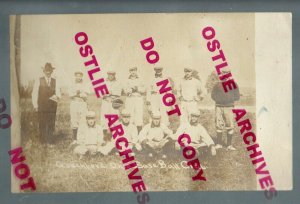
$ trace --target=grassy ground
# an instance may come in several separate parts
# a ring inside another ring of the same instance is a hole
[[[72,149],[68,149],[71,141],[71,135],[69,109],[69,100],[67,96],[63,96],[58,105],[56,124],[56,144],[53,148],[41,146],[37,141],[38,136],[37,119],[37,113],[32,112],[32,107],[30,99],[22,99],[20,104],[22,112],[21,115],[22,143],[26,156],[27,162],[30,166],[31,171],[37,186],[37,192],[92,192],[115,191],[131,191],[131,187],[125,171],[121,165],[121,158],[115,155],[111,155],[103,157],[99,156],[92,158],[86,158],[80,161],[76,156],[72,154]],[[193,191],[216,190],[247,190],[256,189],[256,178],[254,169],[245,150],[245,147],[239,134],[235,134],[233,140],[233,144],[237,147],[237,151],[229,152],[223,149],[218,150],[217,156],[213,158],[209,157],[205,158],[197,157],[208,167],[203,171],[208,181],[204,182],[193,182],[191,178],[195,173],[192,169],[182,168],[160,168],[158,163],[161,158],[154,159],[150,162],[145,162],[145,155],[137,155],[136,160],[143,164],[151,164],[156,163],[158,167],[152,168],[140,168],[141,174],[149,191],[185,191],[189,190]],[[215,139],[214,110],[202,110],[201,123]],[[88,101],[89,109],[96,111],[99,121],[101,103],[100,100],[95,100],[95,96],[90,96]],[[180,167],[180,162],[184,160],[179,150],[172,158],[168,157],[162,161],[167,165],[177,163]],[[177,118],[172,118],[171,127],[174,131],[179,125]],[[253,113],[249,116],[254,126],[255,124],[255,118]],[[107,168],[112,165],[120,165],[120,168]],[[146,115],[145,122],[149,119]],[[101,169],[101,165],[107,166]]]

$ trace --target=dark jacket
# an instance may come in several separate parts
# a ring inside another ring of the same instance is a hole
[[[38,107],[39,111],[46,112],[56,112],[57,107],[57,103],[49,99],[49,98],[55,94],[56,86],[56,80],[53,78],[51,78],[51,82],[49,87],[44,77],[41,77],[40,80],[40,84],[38,94]]]
[[[212,92],[211,93],[211,98],[215,101],[216,105],[216,106],[225,107],[229,107],[234,106],[234,102],[239,100],[240,98],[239,88],[238,85],[236,85],[236,89],[228,90],[227,94],[222,86],[222,82],[218,82],[213,88]]]

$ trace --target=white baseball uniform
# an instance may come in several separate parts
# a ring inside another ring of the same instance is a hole
[[[69,95],[71,98],[70,107],[71,125],[72,129],[77,129],[80,123],[85,121],[82,119],[85,119],[84,115],[87,111],[87,106],[86,99],[88,95],[88,90],[86,86],[81,82],[82,83],[76,83],[76,82],[70,87],[69,88]]]
[[[147,91],[146,100],[150,102],[151,111],[152,113],[156,111],[160,112],[161,118],[161,122],[167,126],[169,126],[169,118],[167,114],[167,108],[164,104],[162,100],[162,96],[164,96],[159,93],[159,87],[157,87],[156,83],[164,79],[163,77],[155,77],[152,81]]]
[[[126,85],[125,92],[127,96],[126,99],[125,105],[126,109],[128,109],[131,114],[131,123],[137,126],[141,126],[143,125],[144,107],[144,103],[142,93],[146,92],[145,91],[145,88],[143,84],[141,79],[138,77],[129,77],[129,78]]]
[[[139,143],[138,133],[137,128],[136,126],[130,123],[127,125],[122,124],[123,126],[124,133],[124,137],[126,137],[128,141],[131,145],[131,148],[137,144],[138,143]]]
[[[208,133],[206,129],[200,124],[198,124],[195,126],[194,126],[189,123],[185,123],[187,124],[181,124],[176,133],[173,137],[174,140],[177,140],[180,135],[184,133],[189,135],[191,139],[191,143],[190,145],[195,147],[196,148],[200,146],[207,146],[214,145],[214,142],[211,137]],[[176,144],[178,144],[177,142]]]
[[[92,127],[88,126],[86,122],[82,123],[81,123],[78,129],[77,139],[77,143],[78,145],[74,150],[75,153],[84,155],[85,153],[89,151],[93,154],[94,154],[98,151],[96,150],[101,150],[101,145],[105,144],[104,143],[103,136],[103,130],[101,126],[96,124]]]
[[[203,95],[205,90],[202,85],[201,81],[192,77],[190,78],[192,79],[187,79],[183,78],[180,82],[179,84],[178,91],[179,97],[181,96],[182,98],[180,108],[181,106],[181,112],[180,121],[183,123],[188,123],[189,120],[189,116],[192,110],[197,110],[198,108],[198,104],[197,104],[200,99],[198,96],[198,93],[202,93],[200,94]]]
[[[112,105],[112,100],[116,97],[120,97],[122,92],[122,88],[120,83],[116,80],[111,81],[107,80],[106,79],[106,83],[109,91],[109,95],[105,95],[102,100],[101,111],[101,125],[105,128],[103,129],[108,129],[107,122],[104,115],[107,114],[118,114],[119,112],[119,110],[113,108]]]
[[[162,148],[168,141],[168,139],[166,138],[171,137],[172,139],[172,132],[166,125],[162,124],[161,123],[159,127],[156,127],[152,126],[152,123],[148,123],[148,124],[144,126],[139,135],[139,139],[141,143],[142,142],[146,140],[148,145],[153,148]]]

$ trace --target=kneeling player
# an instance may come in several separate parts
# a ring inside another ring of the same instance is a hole
[[[214,142],[210,136],[207,131],[199,122],[200,111],[194,110],[190,112],[189,123],[181,124],[176,133],[173,137],[174,140],[177,140],[178,136],[184,133],[190,135],[191,139],[191,144],[188,145],[192,146],[199,151],[200,150],[208,147],[211,151],[211,155],[214,156],[216,155],[216,150]],[[181,149],[177,141],[175,144],[176,149]]]
[[[74,148],[74,153],[79,155],[81,159],[86,153],[90,153],[90,155],[96,155],[97,151],[99,151],[103,154],[106,155],[108,152],[105,151],[103,137],[103,130],[101,126],[96,124],[95,116],[95,112],[91,111],[88,111],[86,115],[86,122],[79,125],[76,144],[78,145]]]
[[[131,114],[129,110],[125,109],[124,108],[121,112],[121,122],[123,126],[124,132],[124,137],[126,137],[129,143],[129,146],[132,148],[134,148],[139,151],[142,149],[140,144],[139,142],[138,135],[138,131],[136,126],[130,122],[131,120]]]
[[[152,116],[152,120],[149,124],[145,125],[139,135],[139,139],[142,144],[143,148],[148,153],[150,157],[153,157],[153,153],[162,153],[162,157],[166,159],[166,155],[165,155],[168,150],[167,145],[166,145],[169,141],[168,137],[172,137],[172,132],[166,125],[162,124],[161,123],[161,117],[160,112],[153,112]]]

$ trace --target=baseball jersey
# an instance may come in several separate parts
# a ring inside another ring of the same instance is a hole
[[[106,83],[110,94],[112,95],[121,96],[122,91],[122,87],[120,83],[116,80],[111,81],[107,80],[106,79]]]
[[[86,98],[89,91],[85,84],[82,83],[84,82],[77,83],[76,81],[75,84],[74,82],[70,88],[69,86],[69,96],[75,99],[75,98],[77,99],[81,99],[83,100],[83,98],[81,98],[79,94],[77,94],[77,91],[80,91],[80,93],[85,95]]]
[[[145,88],[143,84],[141,79],[138,77],[132,77],[128,79],[127,82],[126,86],[125,91],[127,94],[138,94],[140,95],[141,93],[145,92]],[[137,90],[134,89],[137,88]]]
[[[175,140],[177,140],[178,136],[184,133],[189,135],[192,143],[196,143],[198,144],[202,142],[203,142],[208,146],[213,145],[214,143],[212,139],[204,127],[200,124],[198,124],[195,126],[190,125],[190,123],[186,123],[186,124],[180,126],[177,131],[173,138]],[[176,135],[176,139],[175,137]]]
[[[184,100],[191,101],[196,99],[198,95],[198,91],[199,92],[202,94],[204,94],[204,89],[202,86],[202,85],[201,81],[194,78],[190,78],[192,79],[183,79],[180,81],[178,91],[179,89],[179,95],[183,97]]]
[[[123,123],[124,136],[128,139],[127,140],[132,143],[137,143],[138,141],[138,134],[137,127],[134,125],[130,123],[128,125],[124,125]]]
[[[89,127],[85,121],[84,123],[80,124],[79,129],[78,127],[77,142],[78,144],[87,145],[101,145],[103,142],[104,144],[103,137],[103,130],[101,126],[96,124],[95,125],[94,127]]]
[[[160,141],[167,137],[172,135],[172,131],[166,126],[164,124],[160,124],[160,126],[158,127],[151,127],[151,123],[145,125],[143,129],[141,131],[139,135],[139,137],[140,141],[144,141],[142,140],[148,139],[149,141],[153,140],[154,141]]]

